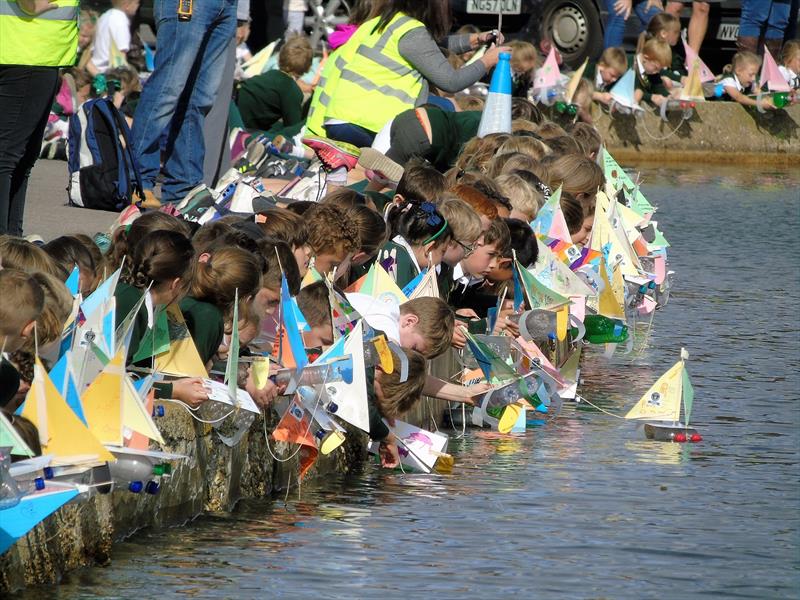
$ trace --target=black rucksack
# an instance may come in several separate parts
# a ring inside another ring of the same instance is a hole
[[[130,130],[124,118],[113,104],[110,98],[100,98],[86,101],[70,119],[68,147],[68,167],[70,176],[68,190],[70,204],[86,208],[113,211],[121,211],[125,206],[143,199],[141,178],[130,144]]]

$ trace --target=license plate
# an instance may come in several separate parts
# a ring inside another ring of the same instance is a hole
[[[521,0],[467,0],[467,7],[466,12],[470,14],[498,14],[501,12],[504,14],[521,14]]]
[[[719,25],[717,36],[718,40],[730,41],[734,41],[737,39],[739,30],[739,24],[735,23],[723,23]]]

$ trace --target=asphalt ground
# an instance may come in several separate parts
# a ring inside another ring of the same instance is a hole
[[[100,231],[107,231],[117,216],[117,213],[80,208],[68,205],[66,188],[68,180],[67,165],[66,161],[38,160],[29,179],[23,226],[25,235],[40,235],[46,242],[61,235],[81,233],[92,235]]]

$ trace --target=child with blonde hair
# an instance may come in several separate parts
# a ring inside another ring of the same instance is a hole
[[[634,98],[637,103],[644,101],[659,106],[668,99],[669,93],[661,76],[661,72],[672,64],[672,52],[668,43],[662,39],[652,38],[643,43],[633,59],[633,68],[636,73]]]
[[[796,90],[800,88],[800,40],[795,39],[786,42],[783,47],[781,57],[781,65],[779,65],[779,70],[792,88]]]
[[[508,44],[511,49],[511,58],[510,62],[512,77],[512,96],[527,98],[530,87],[531,89],[533,73],[537,66],[538,58],[537,50],[533,44],[520,40],[513,40]]]
[[[505,174],[497,177],[495,180],[503,193],[511,201],[512,208],[509,218],[518,219],[530,224],[535,217],[543,203],[543,195],[520,176],[516,174]]]
[[[734,101],[745,106],[752,106],[767,109],[775,109],[774,102],[770,96],[759,99],[748,96],[747,92],[757,87],[756,81],[761,63],[761,57],[749,51],[742,51],[736,53],[733,57],[731,65],[726,67],[725,74],[717,86],[722,88],[723,93],[720,99],[724,101]]]
[[[593,100],[600,102],[607,105],[611,103],[611,97],[609,91],[613,85],[626,71],[628,67],[628,62],[624,49],[619,47],[609,47],[604,50],[596,64],[589,63],[583,76],[593,83],[595,90],[592,95]]]

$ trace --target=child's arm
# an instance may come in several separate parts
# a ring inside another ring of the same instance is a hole
[[[731,97],[731,99],[743,105],[748,106],[758,107],[759,103],[758,99],[749,97],[734,87],[728,86],[724,87],[726,93]],[[771,96],[766,96],[761,99],[760,104],[763,109],[774,109],[775,107]]]
[[[610,92],[604,92],[594,91],[592,94],[592,98],[593,100],[607,105],[611,103],[612,99]]]
[[[469,404],[474,404],[473,397],[479,395],[486,393],[492,386],[488,384],[478,384],[471,386],[466,386],[450,383],[444,380],[428,375],[423,390],[423,394],[444,400]]]

